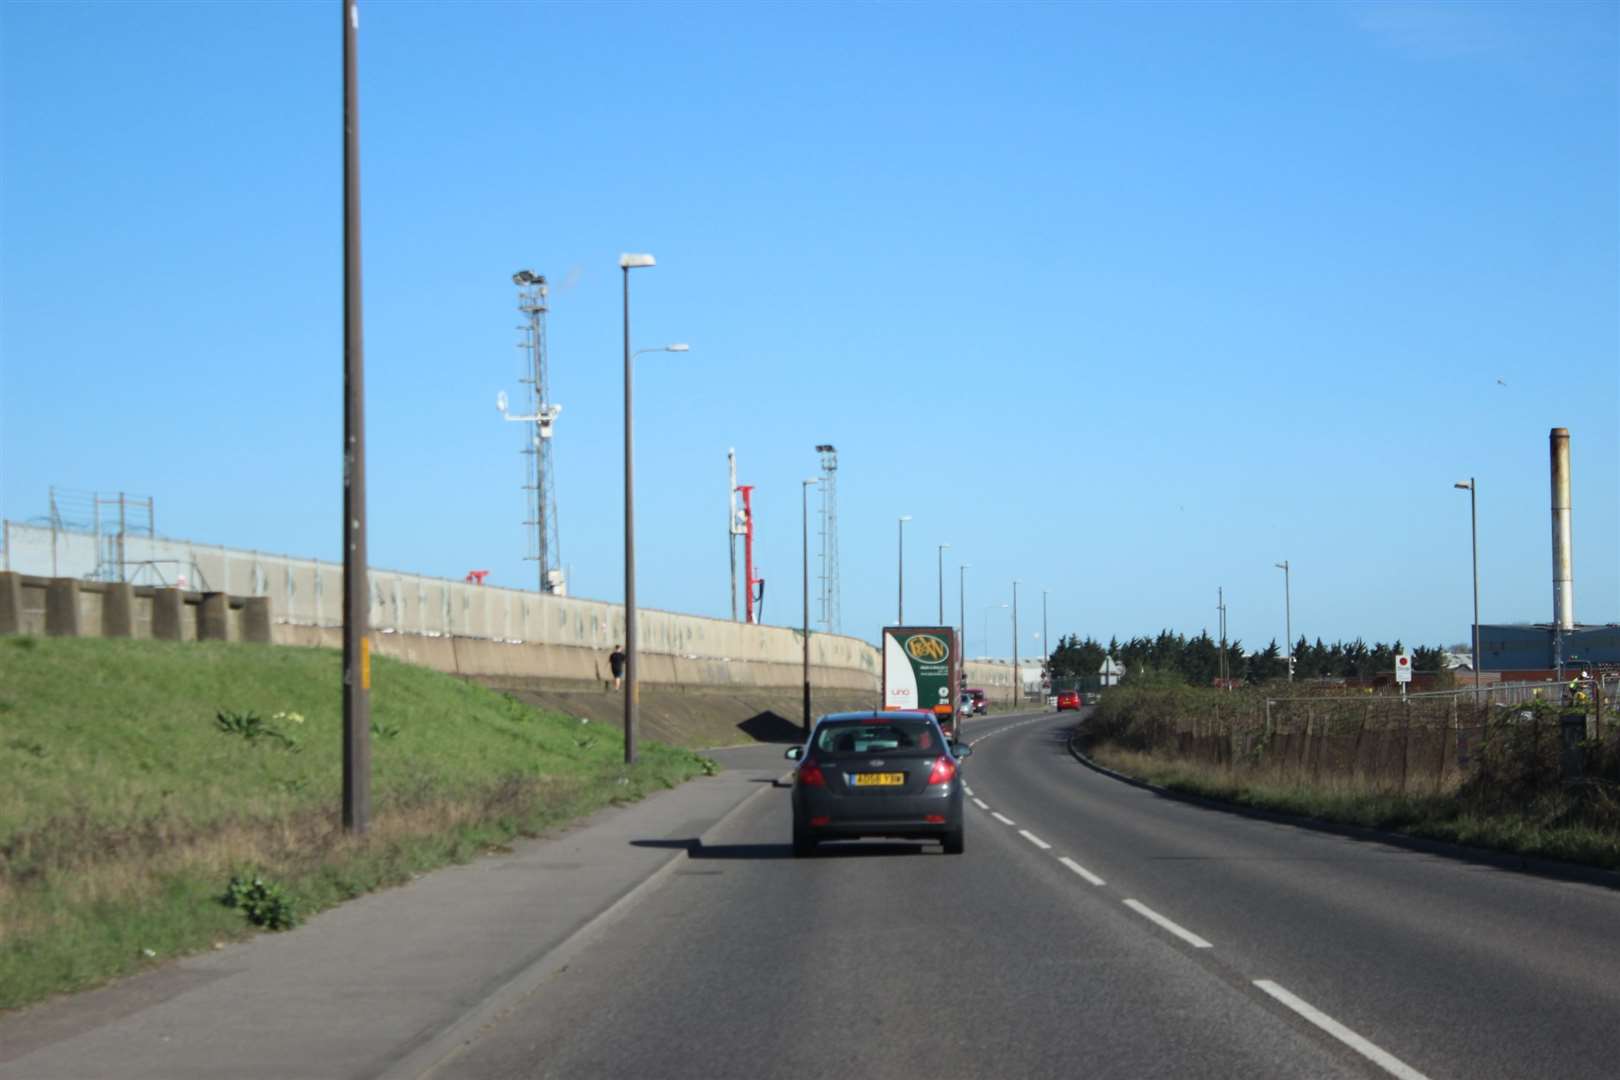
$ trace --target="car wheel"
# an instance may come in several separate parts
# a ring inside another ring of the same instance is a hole
[[[815,855],[817,848],[817,840],[804,831],[795,829],[793,835],[793,853],[795,857],[801,858]]]
[[[943,853],[949,855],[959,855],[964,853],[965,847],[964,829],[959,823],[955,828],[946,833],[943,843]]]

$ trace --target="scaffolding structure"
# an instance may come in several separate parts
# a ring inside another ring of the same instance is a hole
[[[820,622],[825,632],[839,634],[841,625],[838,536],[837,493],[837,452],[832,444],[822,444],[815,447],[821,456],[820,499]]]
[[[550,401],[545,326],[548,291],[546,277],[521,269],[511,278],[518,289],[518,309],[526,319],[518,328],[523,336],[516,346],[524,353],[524,372],[518,381],[529,389],[525,415],[507,415],[504,391],[498,396],[498,407],[507,420],[527,424],[522,452],[525,458],[524,483],[527,511],[524,524],[529,536],[525,560],[536,562],[539,592],[566,596],[566,582],[561,563],[552,445],[553,427],[562,407]]]

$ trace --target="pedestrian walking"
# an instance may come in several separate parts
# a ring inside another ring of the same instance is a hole
[[[610,655],[609,660],[611,672],[614,680],[614,689],[617,690],[621,688],[626,657],[621,644],[615,646],[614,650]]]

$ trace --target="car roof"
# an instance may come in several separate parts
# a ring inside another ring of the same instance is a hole
[[[900,718],[916,719],[921,718],[933,719],[933,714],[924,710],[864,710],[857,711],[827,714],[820,717],[816,723],[841,723]]]

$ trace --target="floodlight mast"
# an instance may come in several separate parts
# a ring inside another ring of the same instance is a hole
[[[523,489],[527,496],[527,516],[524,523],[529,532],[529,547],[525,558],[537,562],[539,592],[566,595],[566,582],[561,567],[552,448],[553,426],[563,407],[550,401],[544,317],[548,310],[548,288],[545,276],[522,268],[511,276],[519,291],[518,309],[526,316],[526,323],[518,328],[524,336],[516,346],[525,352],[527,371],[520,381],[530,389],[525,415],[509,415],[504,390],[497,396],[497,407],[506,420],[534,425],[521,452],[528,458]]]

